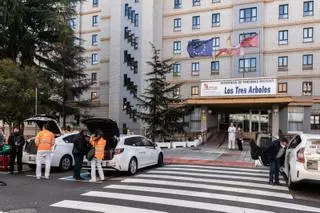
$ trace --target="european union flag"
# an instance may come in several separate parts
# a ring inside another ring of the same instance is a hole
[[[207,56],[212,56],[213,48],[213,38],[212,38],[208,40],[200,40],[198,39],[189,41],[188,43],[187,50],[190,56],[190,57]]]

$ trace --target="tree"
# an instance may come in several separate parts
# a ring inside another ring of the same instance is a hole
[[[166,77],[172,70],[173,63],[169,60],[160,60],[160,51],[153,44],[152,46],[153,56],[151,61],[146,62],[151,66],[152,70],[146,74],[148,77],[147,82],[148,86],[140,97],[136,97],[139,103],[138,106],[140,109],[136,116],[148,125],[147,136],[153,140],[158,139],[162,139],[173,136],[177,133],[183,133],[185,124],[183,121],[184,116],[189,113],[189,108],[181,105],[182,101],[181,97],[174,94],[177,89],[181,87],[183,83],[179,83],[175,84],[167,82]]]
[[[10,60],[0,60],[0,117],[3,121],[11,126],[11,123],[22,124],[25,119],[33,114],[34,92],[34,70],[27,67],[25,68],[18,67],[15,63]]]

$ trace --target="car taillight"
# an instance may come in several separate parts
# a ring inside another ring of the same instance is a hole
[[[117,154],[121,154],[124,150],[124,148],[117,148],[116,150],[115,148],[115,154],[114,152],[115,156]]]
[[[305,148],[300,148],[297,152],[297,161],[301,163],[304,163],[305,162],[305,158],[304,154]]]

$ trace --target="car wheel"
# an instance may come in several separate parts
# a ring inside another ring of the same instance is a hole
[[[136,158],[132,158],[129,163],[128,169],[128,173],[131,175],[135,175],[137,172],[138,166]]]
[[[36,165],[34,164],[28,164],[29,168],[33,170],[37,169],[36,168]]]
[[[60,161],[60,164],[59,169],[62,171],[67,171],[71,169],[72,167],[72,160],[71,156],[67,155],[65,155],[65,157],[64,155]]]
[[[158,161],[157,166],[159,167],[163,166],[164,162],[163,155],[161,152],[158,157]]]
[[[289,189],[295,189],[297,184],[293,182],[292,181],[291,172],[289,168],[288,173],[288,179],[287,184]]]

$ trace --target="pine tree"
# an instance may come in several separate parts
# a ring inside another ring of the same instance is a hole
[[[137,97],[139,103],[138,106],[140,110],[137,114],[137,117],[147,124],[148,128],[146,133],[148,137],[155,141],[164,139],[168,137],[173,137],[177,133],[184,133],[184,127],[185,123],[183,121],[184,116],[189,113],[189,109],[186,107],[181,105],[182,101],[181,97],[174,94],[177,89],[181,87],[183,83],[174,84],[167,82],[166,77],[172,70],[173,63],[169,60],[160,60],[160,50],[158,49],[152,44],[152,48],[153,54],[152,61],[146,62],[151,66],[152,70],[146,74],[148,86],[140,97]]]

